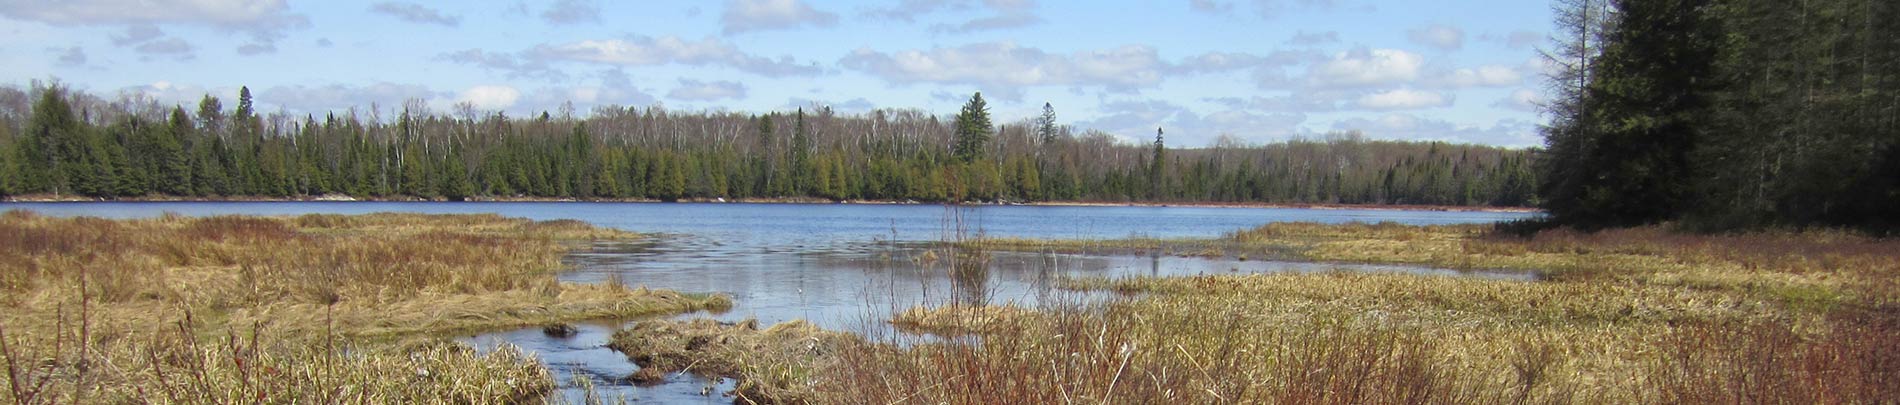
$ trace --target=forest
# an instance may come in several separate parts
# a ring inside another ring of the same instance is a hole
[[[258,112],[247,88],[241,90],[234,109],[208,94],[192,109],[130,94],[111,100],[36,81],[29,89],[0,88],[0,195],[48,195],[99,198],[302,198],[343,195],[359,198],[457,200],[484,199],[688,200],[749,199],[1016,202],[1057,201],[1116,202],[1223,202],[1525,206],[1535,204],[1536,171],[1529,151],[1476,145],[1371,140],[1357,132],[1253,146],[1227,135],[1208,148],[1169,148],[1161,127],[1152,142],[1130,143],[1108,134],[1058,125],[1054,108],[1046,103],[1041,117],[992,126],[986,102],[977,93],[955,116],[937,116],[921,110],[877,110],[855,115],[838,114],[825,107],[758,114],[717,111],[677,112],[658,107],[602,106],[579,116],[570,108],[523,118],[456,105],[453,112],[440,114],[418,99],[389,112],[377,107],[301,115]]]
[[[1797,2],[1774,0],[1560,0],[1557,43],[1545,56],[1559,70],[1553,81],[1545,152],[1540,158],[1540,201],[1557,223],[1593,228],[1673,222],[1708,231],[1783,226],[1854,227],[1889,233],[1900,228],[1900,3],[1887,0],[1818,0]]]

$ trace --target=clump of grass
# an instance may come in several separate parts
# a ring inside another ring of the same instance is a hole
[[[567,221],[540,222],[489,215],[376,214],[363,216],[225,217],[191,218],[173,215],[139,220],[45,217],[21,210],[0,214],[0,347],[10,375],[6,391],[18,402],[83,402],[104,397],[109,402],[413,402],[468,403],[514,402],[542,394],[553,384],[538,366],[513,353],[482,355],[429,342],[446,333],[731,307],[727,297],[608,285],[567,284],[554,280],[561,258],[577,239],[638,237],[634,234]]]
[[[756,320],[727,324],[707,319],[688,321],[642,321],[615,333],[608,347],[627,354],[642,369],[629,378],[637,383],[656,382],[669,373],[692,373],[704,376],[741,379],[734,393],[737,402],[797,403],[818,400],[810,380],[817,370],[831,367],[831,355],[841,348],[857,341],[855,336],[822,330],[803,321],[785,322],[760,330]]]
[[[968,305],[955,304],[933,307],[915,306],[892,316],[890,323],[898,329],[910,332],[927,333],[945,336],[953,336],[982,333],[989,334],[1021,329],[1030,323],[1039,321],[1037,313],[1030,309],[1009,305]]]

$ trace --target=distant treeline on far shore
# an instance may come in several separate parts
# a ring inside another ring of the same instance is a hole
[[[668,111],[658,107],[601,107],[582,118],[566,114],[516,117],[459,106],[454,113],[437,114],[416,100],[388,118],[373,110],[304,115],[258,114],[246,89],[231,109],[209,94],[195,108],[162,105],[148,99],[109,100],[38,82],[29,89],[0,88],[0,195],[51,194],[112,198],[171,197],[286,198],[334,194],[385,198],[399,196],[455,200],[484,197],[611,199],[811,198],[839,200],[1220,202],[1531,206],[1537,182],[1530,151],[1477,145],[1369,140],[1357,133],[1332,134],[1324,138],[1252,146],[1225,136],[1211,148],[1167,148],[1160,130],[1152,143],[1130,144],[1104,133],[1057,126],[1051,105],[1040,118],[992,127],[979,94],[952,119],[917,110],[880,110],[844,116],[826,108],[762,114]]]

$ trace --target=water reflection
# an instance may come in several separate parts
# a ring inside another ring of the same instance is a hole
[[[958,235],[1064,239],[1135,236],[1204,238],[1275,222],[1301,221],[1327,223],[1391,221],[1408,224],[1482,223],[1524,218],[1536,214],[1514,213],[1256,208],[1000,206],[963,208],[917,205],[760,204],[300,202],[184,202],[104,203],[0,203],[0,209],[28,209],[55,216],[156,217],[168,211],[191,216],[242,214],[260,215],[359,214],[375,212],[488,213],[541,220],[577,219],[599,226],[662,234],[650,240],[589,245],[567,259],[577,270],[558,276],[567,282],[619,282],[692,292],[722,292],[732,296],[738,307],[723,315],[693,314],[733,321],[754,317],[767,324],[802,318],[827,329],[864,331],[868,336],[889,336],[886,318],[913,305],[936,305],[955,300],[989,304],[1044,305],[1071,295],[1052,288],[1063,277],[1109,277],[1350,270],[1527,279],[1525,275],[1470,273],[1401,266],[1338,265],[1172,257],[1163,255],[1103,256],[992,253],[971,261],[902,245],[907,242],[955,239]],[[620,324],[582,324],[574,337],[549,337],[536,327],[469,337],[464,340],[486,351],[508,342],[536,354],[569,386],[577,376],[600,385],[607,396],[658,402],[729,402],[726,398],[699,396],[705,385],[719,385],[717,392],[729,391],[731,382],[704,381],[691,376],[672,376],[662,385],[643,389],[624,384],[624,377],[638,368],[602,345]],[[571,401],[585,400],[574,388],[561,391]]]
[[[803,318],[822,328],[859,332],[867,336],[894,336],[898,333],[885,322],[891,315],[917,305],[933,306],[953,303],[1034,307],[1045,304],[1107,298],[1107,294],[1078,293],[1059,290],[1056,285],[1065,277],[1189,276],[1194,275],[1345,271],[1530,280],[1532,273],[1468,272],[1415,266],[1317,263],[1174,256],[1155,254],[1109,256],[1026,252],[976,252],[929,248],[927,244],[871,243],[839,244],[806,250],[724,244],[692,235],[670,235],[656,240],[594,244],[566,259],[575,270],[559,276],[568,282],[604,282],[614,280],[633,286],[728,294],[734,298],[735,308],[722,314],[695,313],[682,318],[709,317],[730,323],[757,318],[763,325]],[[633,387],[624,381],[637,368],[623,356],[602,347],[616,325],[581,325],[581,334],[567,338],[549,338],[535,328],[477,336],[466,340],[486,350],[507,342],[539,354],[558,375],[590,378],[603,393],[642,400],[691,401],[711,400],[699,395],[706,386],[721,383],[690,376],[674,376],[654,387]],[[564,380],[564,395],[580,400],[571,380]]]

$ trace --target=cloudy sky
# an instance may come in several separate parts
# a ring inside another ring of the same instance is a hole
[[[314,113],[375,103],[386,109],[420,98],[442,112],[460,102],[521,115],[556,109],[566,101],[583,113],[600,104],[761,112],[821,104],[848,113],[877,108],[918,108],[952,114],[974,91],[982,91],[1000,123],[1037,115],[1045,101],[1054,104],[1063,123],[1142,139],[1164,126],[1175,145],[1202,146],[1225,133],[1255,143],[1357,128],[1376,138],[1436,140],[1515,146],[1535,145],[1538,116],[1531,107],[1542,87],[1536,50],[1550,29],[1549,4],[1534,0],[1369,1],[1365,0],[913,0],[889,1],[735,0],[548,1],[0,0],[0,83],[16,86],[51,78],[95,94],[145,93],[167,102],[193,103],[206,92],[229,99],[248,85],[263,110]]]

